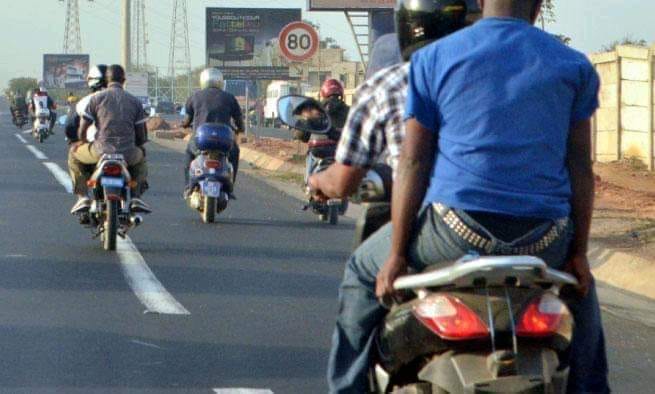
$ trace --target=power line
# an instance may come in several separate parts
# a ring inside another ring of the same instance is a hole
[[[175,102],[178,97],[188,97],[191,92],[191,64],[190,55],[187,0],[174,0],[171,28],[171,33],[169,55],[169,75],[171,78],[171,100]],[[181,88],[186,94],[180,94],[180,87],[176,86],[176,77],[180,71],[184,72],[187,77],[187,86]]]

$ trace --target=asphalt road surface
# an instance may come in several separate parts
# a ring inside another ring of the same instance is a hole
[[[120,242],[118,253],[108,253],[68,212],[75,199],[67,192],[66,151],[62,130],[41,145],[11,125],[5,104],[0,107],[0,320],[0,393],[227,393],[232,388],[250,388],[252,393],[326,393],[325,366],[336,308],[337,289],[351,242],[353,223],[350,219],[335,227],[321,224],[309,213],[300,211],[300,202],[252,177],[239,176],[237,198],[212,226],[201,223],[199,215],[186,207],[181,198],[181,154],[150,143],[148,154],[151,190],[144,196],[154,209],[143,225],[130,233],[130,241]],[[607,312],[605,316],[613,385],[616,393],[648,393],[655,387],[655,323],[647,321],[652,304],[644,300],[640,310],[631,296],[606,288]]]

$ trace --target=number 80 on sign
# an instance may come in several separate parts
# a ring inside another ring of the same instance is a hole
[[[278,38],[280,49],[282,53],[288,60],[298,62],[306,61],[314,55],[318,49],[319,39],[317,31],[309,24],[302,22],[292,22],[283,28]]]

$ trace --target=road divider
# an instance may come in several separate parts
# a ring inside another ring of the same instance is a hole
[[[26,147],[38,160],[47,160],[48,158],[45,154],[38,149],[32,145],[27,144]]]
[[[129,237],[123,238],[118,237],[117,242],[117,254],[121,264],[121,268],[125,278],[129,286],[139,300],[146,308],[146,313],[153,313],[179,315],[188,315],[191,313],[173,297],[158,280],[147,264],[138,250]],[[53,162],[43,162],[44,166],[52,173],[55,178],[66,190],[69,194],[73,192],[71,177],[60,166]]]

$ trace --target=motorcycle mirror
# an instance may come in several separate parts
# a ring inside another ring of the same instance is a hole
[[[278,115],[281,121],[291,128],[296,129],[314,134],[327,134],[332,127],[330,119],[327,113],[320,103],[315,99],[303,96],[292,95],[281,97],[278,101]]]

